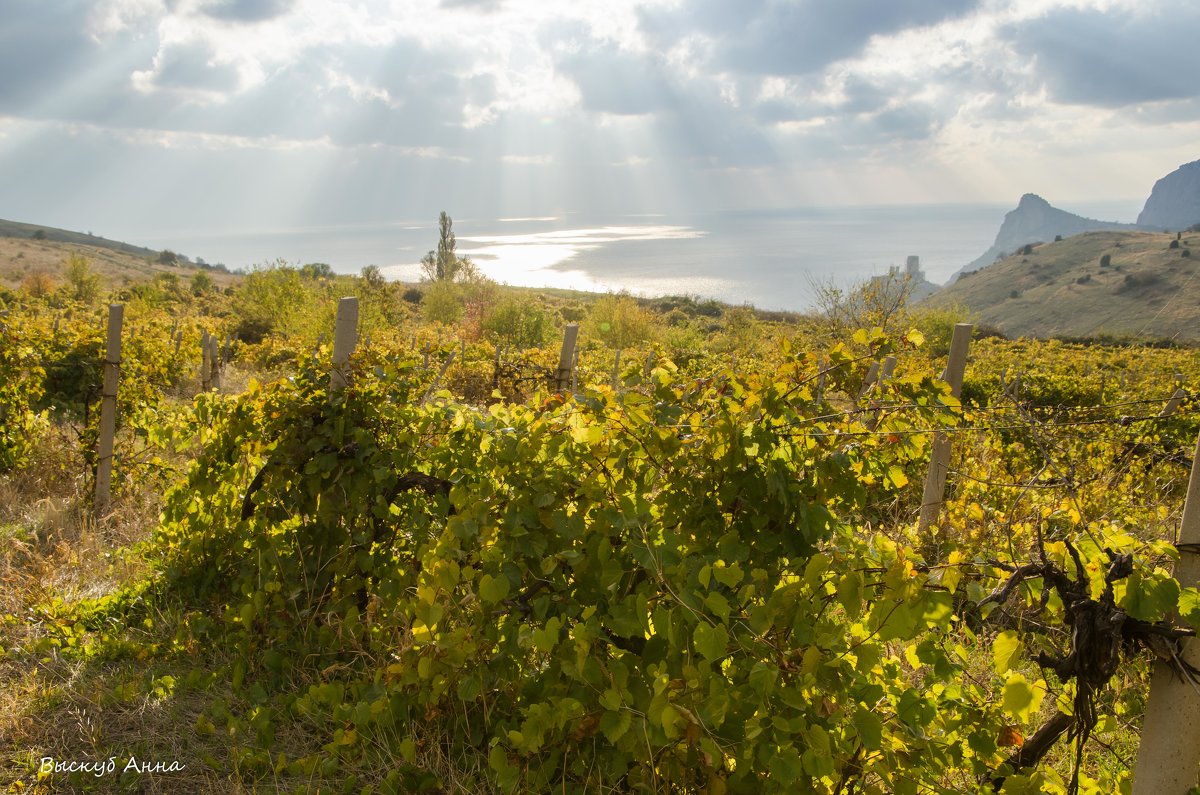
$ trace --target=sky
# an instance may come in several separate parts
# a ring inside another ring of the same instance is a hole
[[[1200,156],[1200,4],[1190,0],[534,0],[0,0],[0,217],[131,239],[174,232],[338,226],[436,219],[438,213],[495,218],[587,213],[657,214],[802,206],[991,202],[1012,206],[1027,191],[1069,208],[1072,202],[1147,196],[1155,179]]]

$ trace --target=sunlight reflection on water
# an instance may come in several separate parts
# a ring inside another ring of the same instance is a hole
[[[732,284],[729,280],[709,277],[621,278],[619,282],[609,282],[585,271],[569,267],[569,263],[582,253],[596,250],[603,246],[632,241],[699,239],[705,236],[706,232],[685,226],[641,226],[604,226],[514,234],[493,234],[464,236],[457,239],[459,255],[470,257],[483,274],[499,282],[517,286],[558,288],[593,291],[625,290],[646,295],[680,293],[721,294]],[[382,268],[385,275],[408,281],[418,280],[421,275],[420,265],[406,264]],[[543,220],[539,219],[501,219],[506,220]]]

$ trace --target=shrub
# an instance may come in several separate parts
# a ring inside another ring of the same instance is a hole
[[[1180,243],[1179,238],[1171,241],[1169,245],[1169,249],[1177,249],[1180,247]]]
[[[1009,294],[1010,299],[1015,299],[1020,297],[1021,293],[1020,289],[1012,289]]]
[[[214,280],[206,273],[202,271],[198,271],[193,276],[190,284],[190,288],[193,295],[198,296],[211,291],[215,285]]]
[[[21,287],[30,297],[37,298],[43,298],[53,292],[56,286],[55,282],[51,276],[43,271],[38,271],[27,275],[23,280]]]
[[[424,294],[419,288],[411,287],[405,290],[402,295],[403,300],[415,306],[420,305],[423,299]]]
[[[482,323],[482,329],[500,340],[517,348],[540,347],[544,345],[552,327],[552,322],[540,302],[515,298],[510,298],[492,307],[484,316]]]
[[[1105,254],[1101,256],[1099,263],[1100,267],[1109,267],[1111,263],[1111,254]]]
[[[32,237],[33,239],[41,241],[46,239],[46,234],[44,230],[38,229],[33,232]]]
[[[448,325],[455,325],[462,318],[464,309],[463,299],[460,291],[455,283],[447,280],[439,280],[428,283],[421,305],[423,317],[430,322],[438,322]]]
[[[98,298],[100,290],[100,278],[92,272],[87,258],[77,253],[71,253],[66,260],[67,270],[66,276],[68,284],[69,297],[79,302],[90,303]]]
[[[639,305],[635,299],[627,295],[607,295],[600,299],[592,306],[588,320],[591,334],[600,339],[611,348],[620,349],[634,346],[654,337],[656,333],[657,319],[653,314]]]

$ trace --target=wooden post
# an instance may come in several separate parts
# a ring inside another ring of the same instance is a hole
[[[564,330],[564,336],[560,354],[560,361],[555,375],[556,389],[562,391],[572,388],[577,339],[578,335],[578,323],[568,323]]]
[[[175,331],[174,338],[174,356],[178,356],[183,336],[182,329]]]
[[[1196,785],[1200,766],[1200,692],[1194,684],[1178,675],[1161,660],[1154,664],[1148,700],[1144,715],[1132,789],[1133,795],[1184,795]],[[1200,468],[1195,463],[1200,460],[1200,438],[1198,438],[1177,543],[1181,555],[1173,576],[1184,588],[1200,586]],[[1183,640],[1181,659],[1185,665],[1200,667],[1200,642],[1191,638]]]
[[[612,379],[612,388],[616,390],[620,381],[620,371],[621,349],[616,349]]]
[[[431,343],[426,343],[423,352],[423,369],[429,369],[429,364]]]
[[[334,344],[332,359],[331,391],[340,391],[348,383],[347,363],[356,346],[357,340],[358,312],[358,300],[354,297],[344,297],[339,300],[335,325]]]
[[[651,352],[647,357],[643,370],[643,378],[649,378],[652,372],[655,361],[655,353]]]
[[[116,418],[116,402],[121,356],[121,331],[123,319],[123,304],[111,304],[109,308],[105,359],[103,365],[103,382],[94,497],[94,510],[97,518],[102,518],[108,509],[111,495],[111,480]]]
[[[932,445],[930,465],[924,487],[919,523],[919,528],[922,533],[937,521],[942,506],[951,451],[949,437],[944,433],[935,433]],[[950,385],[952,394],[956,399],[960,396],[973,324],[955,324],[945,379]]]
[[[1177,388],[1160,413],[1159,417],[1166,417],[1170,416],[1176,412],[1183,399],[1188,395],[1182,388]]]
[[[460,338],[460,351],[459,362],[465,362],[466,358],[466,345],[465,336]]]

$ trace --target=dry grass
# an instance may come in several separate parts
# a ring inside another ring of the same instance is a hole
[[[97,246],[6,237],[0,237],[0,285],[14,289],[30,278],[46,278],[59,284],[64,281],[66,260],[70,254],[77,253],[86,257],[92,269],[109,289],[151,280],[160,273],[174,274],[184,283],[201,270],[195,267],[163,265],[149,259]],[[214,270],[205,270],[217,286],[223,288],[235,284],[240,277]]]

